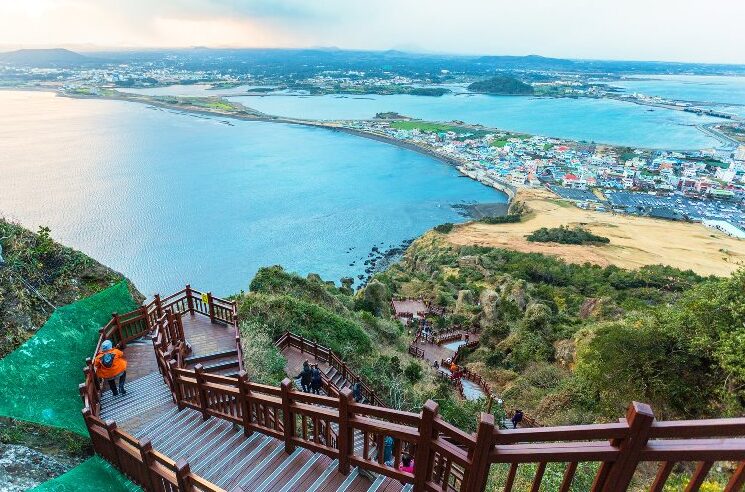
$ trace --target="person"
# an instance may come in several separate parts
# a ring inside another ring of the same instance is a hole
[[[458,369],[457,363],[453,362],[450,365],[450,369],[451,373],[456,373]]]
[[[352,387],[353,399],[354,397],[355,402],[360,403],[363,399],[363,397],[361,391],[361,384],[358,380],[358,382],[354,383]]]
[[[322,385],[322,379],[321,372],[316,364],[314,364],[311,371],[311,390],[313,394],[320,394],[320,389]]]
[[[122,351],[113,347],[111,340],[105,340],[101,346],[101,351],[96,356],[94,362],[94,368],[97,376],[107,381],[111,389],[113,395],[117,397],[120,391],[122,395],[126,395],[125,385],[127,362]],[[118,380],[118,390],[117,387],[117,378]]]
[[[436,359],[433,364],[433,368],[436,370],[439,370],[439,363]]]
[[[470,334],[466,333],[465,336],[465,343],[468,344],[469,342]]]
[[[522,411],[518,409],[515,413],[511,419],[512,424],[513,422],[513,426],[516,430],[518,424],[523,420],[523,413]]]
[[[303,368],[300,373],[295,378],[300,378],[300,382],[302,389],[302,391],[306,393],[310,392],[311,384],[311,368],[309,364],[308,360],[305,360],[303,364]]]
[[[384,440],[384,464],[388,466],[394,466],[393,457],[393,451],[394,441],[391,436],[386,436]]]
[[[401,471],[410,473],[414,474],[414,468],[415,464],[414,460],[412,456],[406,453],[402,455],[401,463],[399,467],[400,472]]]
[[[452,362],[452,358],[447,358],[445,361],[447,366],[450,366]]]

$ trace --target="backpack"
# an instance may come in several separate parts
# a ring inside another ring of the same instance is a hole
[[[112,352],[107,352],[100,359],[103,366],[107,368],[111,368],[113,365],[115,357],[115,354],[111,353]]]

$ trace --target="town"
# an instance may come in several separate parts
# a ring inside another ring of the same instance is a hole
[[[531,136],[457,124],[438,124],[402,119],[397,115],[380,115],[374,120],[340,122],[343,127],[415,145],[454,163],[463,174],[507,192],[519,187],[548,187],[562,198],[574,202],[579,208],[588,208],[603,212],[635,214],[675,220],[699,221],[736,237],[745,238],[745,212],[742,207],[745,196],[745,144],[727,155],[715,149],[683,152],[624,148],[538,136]]]

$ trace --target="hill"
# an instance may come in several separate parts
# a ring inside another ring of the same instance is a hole
[[[56,306],[66,305],[89,296],[122,280],[123,276],[80,252],[61,245],[52,240],[49,229],[43,227],[34,233],[16,224],[0,219],[0,252],[3,259],[0,263],[0,357],[3,357],[22,343],[44,324]],[[143,295],[133,290],[134,299],[143,300]]]
[[[89,57],[80,54],[66,49],[24,49],[8,52],[0,53],[0,63],[12,65],[40,67],[47,67],[70,66],[80,65],[90,61]]]
[[[534,91],[532,86],[514,78],[506,76],[499,76],[481,81],[474,82],[468,86],[469,91],[498,95],[531,95]]]
[[[525,189],[518,192],[514,202],[525,203],[532,212],[524,216],[520,222],[494,225],[477,222],[457,226],[447,237],[448,241],[459,246],[477,245],[508,249],[529,253],[539,253],[560,258],[571,263],[580,263],[588,262],[602,266],[614,265],[623,268],[634,268],[663,263],[680,269],[691,269],[701,275],[730,275],[745,263],[745,242],[699,224],[582,210],[567,202],[558,200],[556,195],[547,190]],[[542,228],[557,228],[562,226],[575,227],[580,226],[597,235],[609,238],[610,243],[601,245],[571,245],[552,243],[529,242],[526,236]]]
[[[434,326],[471,325],[480,331],[480,346],[466,358],[468,368],[486,378],[510,408],[520,408],[544,425],[611,421],[622,413],[629,401],[648,401],[663,418],[694,418],[742,414],[745,409],[745,358],[740,340],[745,339],[745,268],[727,278],[701,277],[694,273],[660,265],[624,270],[613,266],[579,265],[542,255],[478,246],[454,246],[446,240],[446,235],[432,231],[413,243],[400,263],[373,277],[395,295],[425,299],[444,308],[447,315],[433,321]]]

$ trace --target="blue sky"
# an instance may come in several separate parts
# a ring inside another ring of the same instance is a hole
[[[413,51],[478,54],[537,54],[560,57],[745,63],[745,0],[456,0],[67,0],[0,0],[0,45],[7,47],[65,46],[82,47],[175,47],[191,46],[232,47],[303,47],[332,46],[355,49],[401,49]]]

